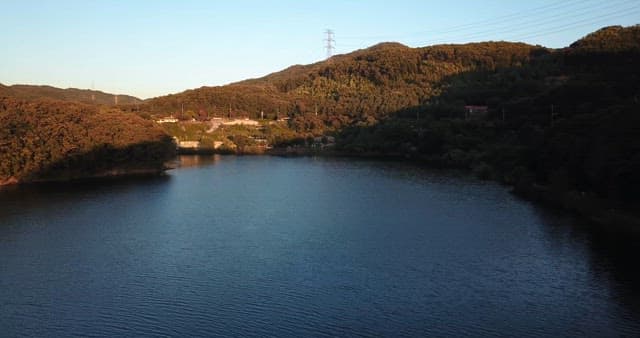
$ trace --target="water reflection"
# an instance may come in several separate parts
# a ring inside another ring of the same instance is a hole
[[[601,226],[579,221],[572,223],[574,231],[585,237],[589,247],[591,267],[594,275],[604,275],[616,285],[612,289],[616,294],[615,298],[623,305],[636,314],[640,313],[640,271],[638,267],[638,257],[640,257],[640,236],[635,232],[629,232],[622,229],[608,229]]]
[[[638,268],[638,257],[640,257],[640,236],[637,231],[616,227],[609,227],[578,218],[565,212],[540,206],[535,208],[536,214],[543,221],[547,242],[553,244],[558,255],[579,251],[584,252],[581,258],[585,260],[590,272],[589,274],[596,285],[605,285],[613,293],[612,297],[620,307],[612,310],[619,313],[632,314],[640,323],[640,272]]]
[[[44,208],[54,208],[72,205],[87,199],[98,198],[106,194],[118,194],[137,189],[147,189],[151,187],[166,184],[171,181],[171,176],[165,174],[161,175],[149,175],[130,177],[107,178],[78,180],[65,182],[51,182],[0,187],[0,226],[3,218],[16,214],[21,215],[27,214],[32,210],[36,210]]]
[[[223,155],[213,154],[215,155],[179,155],[177,159],[177,165],[181,168],[185,168],[203,166],[213,165],[220,161]]]

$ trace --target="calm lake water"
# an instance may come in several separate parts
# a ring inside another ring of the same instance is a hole
[[[636,257],[640,257],[639,238],[599,230],[563,214],[542,209],[511,195],[505,187],[460,175],[389,162],[337,159],[213,156],[209,157],[181,157],[183,166],[168,173],[167,177],[18,187],[0,190],[0,331],[2,336],[232,336],[469,336],[494,335],[523,336],[599,336],[640,335],[640,278]]]

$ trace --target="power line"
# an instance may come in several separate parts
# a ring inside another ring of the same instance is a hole
[[[519,31],[528,29],[532,27],[538,27],[544,24],[557,22],[559,20],[565,20],[592,14],[596,10],[600,11],[610,9],[625,4],[625,1],[620,3],[616,3],[611,6],[611,3],[602,3],[606,6],[600,6],[603,4],[598,4],[594,6],[588,6],[574,9],[570,12],[566,12],[548,16],[541,19],[526,19],[515,24],[503,25],[497,28],[474,32],[471,36],[472,38],[478,36],[491,33],[509,33],[515,31]],[[627,3],[636,1],[626,1]]]
[[[466,24],[454,26],[444,29],[434,29],[400,35],[372,36],[341,36],[341,39],[361,40],[360,46],[369,45],[364,41],[375,39],[392,39],[398,41],[404,40],[410,36],[421,35],[429,32],[438,34],[438,37],[428,40],[410,44],[420,46],[432,44],[454,42],[462,40],[483,40],[487,34],[508,34],[508,36],[521,35],[544,35],[530,29],[546,25],[570,22],[570,26],[576,23],[575,19],[582,18],[577,23],[595,20],[599,22],[606,18],[613,19],[631,14],[611,17],[620,12],[634,10],[635,6],[613,12],[609,10],[636,3],[635,0],[601,2],[592,0],[582,1],[569,0],[565,2],[548,5]],[[557,30],[557,26],[545,27],[545,29]],[[340,45],[345,47],[354,45]],[[550,12],[556,14],[546,15]],[[504,38],[497,38],[504,41]]]
[[[472,30],[479,26],[483,27],[489,25],[502,24],[506,22],[517,20],[523,17],[531,17],[535,15],[543,14],[550,10],[556,10],[576,5],[576,4],[580,5],[589,1],[575,0],[570,0],[559,4],[551,4],[505,15],[499,16],[484,20],[477,21],[461,25],[453,26],[441,29],[432,29],[415,32],[399,35],[371,36],[341,36],[341,39],[359,39],[363,40],[372,39],[392,39],[402,37],[407,37],[432,33],[447,33]],[[573,8],[569,8],[569,10],[573,10]]]
[[[453,32],[473,29],[477,26],[481,26],[501,24],[511,21],[518,20],[522,17],[530,18],[535,15],[543,14],[550,10],[558,10],[566,7],[570,7],[569,10],[575,10],[571,7],[577,4],[583,4],[589,1],[575,0],[570,0],[563,3],[559,3],[547,5],[509,14],[467,24],[452,27],[442,30],[432,30],[413,33],[415,35],[432,32],[433,33]]]
[[[597,23],[603,20],[617,19],[631,15],[635,15],[640,14],[640,5],[635,7],[614,13],[611,13],[607,15],[600,15],[596,18],[592,18],[578,21],[567,25],[559,26],[551,28],[551,30],[547,30],[531,34],[526,36],[519,37],[516,39],[526,39],[558,33],[564,31]],[[613,14],[617,14],[616,15],[612,17]]]
[[[610,23],[615,20],[637,14],[640,8],[636,0],[613,0],[606,2],[590,0],[583,1],[569,0],[562,3],[557,3],[470,23],[450,27],[446,29],[434,29],[417,33],[402,34],[403,37],[430,32],[439,32],[438,36],[432,39],[410,44],[416,46],[422,46],[441,43],[457,43],[467,40],[486,40],[491,39],[515,41],[521,41],[535,37],[549,35],[589,25]],[[345,53],[349,49],[366,48],[369,44],[367,40],[392,38],[397,41],[408,43],[405,39],[396,39],[402,35],[388,36],[341,36],[341,39],[360,40],[338,45],[340,51]],[[335,45],[332,50],[336,49]]]
[[[609,3],[602,7],[598,5],[577,9],[578,13],[563,13],[550,16],[540,20],[528,20],[510,25],[514,27],[505,26],[494,29],[486,30],[464,35],[451,35],[447,37],[442,37],[438,39],[431,40],[420,44],[450,42],[453,40],[470,40],[481,38],[487,34],[496,34],[511,33],[550,23],[559,23],[586,16],[591,16],[576,22],[596,19],[600,20],[615,14],[624,12],[636,9],[638,6],[634,6],[613,12],[607,12],[603,13],[603,11],[631,3],[636,1],[623,1],[612,5]],[[514,34],[509,35],[513,36]]]
[[[614,19],[632,14],[640,8],[640,6],[633,6],[631,7],[611,12],[599,12],[594,14],[589,17],[579,19],[568,22],[564,20],[556,22],[556,24],[546,28],[546,29],[540,31],[525,33],[521,33],[517,35],[512,34],[508,36],[512,39],[520,40],[538,36],[542,36],[568,30],[574,28],[597,23],[606,20]],[[584,15],[579,15],[578,16],[574,16],[571,18],[579,18]],[[499,33],[510,33],[507,31],[503,31]],[[559,22],[562,25],[557,25]]]

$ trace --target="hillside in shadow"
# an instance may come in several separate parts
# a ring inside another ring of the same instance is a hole
[[[478,70],[460,73],[444,78],[439,85],[443,90],[422,104],[403,109],[372,125],[354,125],[337,132],[337,149],[344,152],[413,158],[439,166],[471,169],[479,176],[505,182],[537,198],[586,213],[604,206],[632,211],[640,210],[640,199],[635,192],[640,188],[640,120],[638,98],[640,94],[640,35],[637,27],[629,28],[611,27],[594,33],[562,50],[545,53],[532,52],[529,62],[513,67],[498,67],[494,71]],[[475,114],[465,109],[465,105],[486,106],[486,112]]]

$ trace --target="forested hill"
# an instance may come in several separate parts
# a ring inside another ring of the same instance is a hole
[[[84,103],[88,104],[109,105],[115,105],[116,101],[114,94],[106,93],[101,91],[71,88],[63,89],[50,86],[24,85],[17,85],[7,86],[0,84],[0,95],[13,97],[24,100],[45,99],[51,99],[63,101]],[[126,104],[135,104],[140,103],[143,101],[133,96],[125,95],[117,95],[117,102],[119,105]]]
[[[53,100],[23,100],[0,95],[0,185],[25,182],[130,174],[155,173],[164,170],[164,163],[173,156],[175,149],[172,139],[151,121],[146,120],[134,114],[123,112],[119,109]]]
[[[180,114],[183,106],[187,118],[223,115],[258,117],[262,110],[268,118],[289,116],[288,126],[298,134],[301,146],[309,137],[329,134],[336,137],[336,150],[353,154],[393,155],[420,159],[438,165],[473,169],[478,175],[504,181],[526,190],[536,189],[555,192],[562,204],[576,196],[584,196],[630,210],[640,210],[640,128],[640,25],[628,27],[607,27],[592,33],[565,48],[555,50],[521,43],[490,42],[410,48],[396,43],[385,43],[309,65],[298,65],[264,77],[219,87],[205,87],[145,101],[142,109],[154,115]],[[480,106],[480,112],[471,110],[464,106]]]

